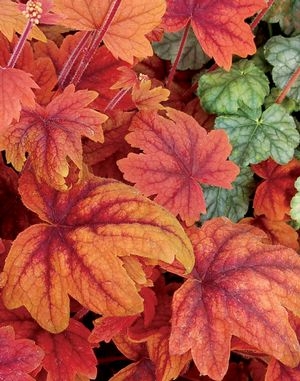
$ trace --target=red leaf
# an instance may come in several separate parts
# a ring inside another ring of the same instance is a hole
[[[134,255],[151,259],[151,263],[157,264],[159,260],[171,263],[176,258],[186,266],[187,272],[192,268],[194,260],[190,242],[177,220],[163,208],[142,196],[131,187],[110,179],[102,179],[91,176],[81,183],[74,185],[69,192],[58,192],[44,183],[39,183],[32,173],[26,171],[20,179],[20,192],[25,205],[37,213],[45,223],[33,225],[24,231],[15,239],[5,264],[3,276],[8,278],[3,291],[3,299],[7,308],[15,308],[24,305],[41,326],[52,332],[60,332],[68,326],[69,314],[69,295],[78,301],[82,306],[107,316],[124,316],[136,314],[143,310],[143,302],[138,292],[141,286],[135,283],[135,273],[132,278],[124,265],[123,257]],[[143,271],[137,258],[137,271]]]
[[[120,371],[111,378],[110,377],[110,381],[157,381],[157,380],[155,376],[154,366],[152,362],[148,359],[147,358],[143,358],[143,359],[139,361],[129,365]]]
[[[103,141],[103,134],[101,125],[107,118],[106,116],[86,107],[98,94],[95,92],[85,90],[75,91],[73,84],[66,88],[62,94],[54,98],[51,103],[44,108],[38,105],[34,108],[24,108],[19,122],[12,125],[4,131],[1,141],[1,148],[6,150],[6,155],[8,162],[11,162],[17,170],[21,170],[26,160],[26,153],[28,153],[32,164],[38,177],[57,189],[68,189],[64,179],[68,176],[69,170],[68,158],[73,161],[80,170],[82,169],[82,150],[81,137],[85,136],[95,141]]]
[[[296,180],[300,175],[300,161],[296,159],[291,160],[288,164],[280,165],[275,162],[271,159],[269,159],[258,164],[251,166],[254,172],[265,180],[258,186],[256,190],[253,204],[255,213],[257,215],[265,214],[265,216],[271,220],[282,220],[286,218],[290,211],[290,202],[296,191],[294,184]]]
[[[194,32],[201,46],[207,55],[214,58],[217,64],[227,70],[231,67],[233,53],[242,57],[255,53],[256,47],[253,40],[254,38],[249,25],[244,22],[245,19],[251,16],[257,11],[266,7],[266,2],[263,0],[207,0],[203,1],[193,0],[167,0],[167,11],[164,17],[163,25],[167,31],[173,32],[181,30],[190,22]]]
[[[192,275],[174,294],[173,301],[172,330],[170,340],[170,354],[182,354],[190,350],[196,365],[200,372],[216,380],[223,379],[228,366],[231,336],[236,336],[265,353],[273,356],[288,366],[297,366],[300,359],[300,347],[295,333],[289,323],[286,308],[300,313],[300,259],[296,252],[286,247],[263,244],[264,233],[256,228],[241,224],[234,224],[224,218],[217,218],[205,223],[201,229],[190,229],[190,237],[194,246],[196,262]]]
[[[31,75],[21,70],[14,68],[4,68],[0,67],[0,81],[1,85],[0,90],[0,122],[1,130],[10,124],[14,119],[18,121],[20,116],[21,107],[34,107],[35,103],[34,98],[34,94],[31,90],[38,88],[38,86],[31,77]]]
[[[190,116],[169,107],[167,113],[169,119],[160,116],[155,112],[140,112],[134,117],[131,127],[132,132],[125,138],[133,147],[137,147],[143,150],[144,154],[136,154],[130,153],[127,158],[118,161],[118,166],[124,174],[125,179],[135,183],[137,188],[141,190],[146,196],[157,195],[154,200],[176,215],[178,215],[190,225],[199,219],[200,213],[206,213],[204,196],[199,183],[218,186],[230,189],[232,183],[240,169],[232,162],[226,160],[232,150],[226,134],[223,130],[213,131],[209,133]]]
[[[32,381],[34,380],[29,374],[39,366],[44,356],[43,350],[31,340],[25,339],[15,339],[15,335],[13,327],[10,326],[0,327],[0,345],[1,349],[0,354],[0,379],[7,381]]]

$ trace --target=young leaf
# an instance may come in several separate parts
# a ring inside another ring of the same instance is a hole
[[[130,153],[127,158],[118,161],[118,165],[127,180],[136,183],[136,187],[142,191],[146,196],[156,195],[155,200],[176,215],[178,215],[190,225],[199,219],[200,213],[206,213],[205,202],[200,184],[204,183],[231,189],[231,183],[239,173],[239,168],[233,163],[227,160],[231,150],[226,134],[222,131],[212,131],[207,134],[206,130],[202,127],[190,116],[174,109],[168,108],[167,113],[168,119],[160,116],[155,112],[139,113],[134,117],[131,127],[132,132],[125,139],[133,146],[141,149],[145,152],[141,154]]]
[[[93,101],[98,95],[96,92],[85,90],[75,91],[74,85],[69,85],[62,94],[57,96],[44,108],[38,105],[33,108],[24,108],[21,113],[21,117],[19,122],[13,124],[3,132],[0,142],[1,148],[6,150],[6,155],[7,161],[12,163],[15,168],[20,172],[26,160],[26,154],[28,154],[38,177],[54,187],[62,190],[67,188],[65,180],[69,172],[69,168],[68,159],[71,159],[80,170],[82,169],[82,148],[81,137],[85,136],[95,141],[103,141],[103,134],[101,125],[108,117],[92,109],[87,108],[87,105]]]
[[[15,308],[24,305],[41,326],[52,332],[60,332],[68,326],[69,316],[69,295],[78,301],[85,307],[95,312],[109,316],[123,316],[136,314],[143,310],[143,302],[134,281],[123,266],[122,256],[134,255],[149,258],[155,264],[160,260],[171,264],[176,257],[190,272],[194,262],[190,241],[175,218],[165,210],[139,194],[136,190],[122,183],[109,179],[103,179],[91,176],[80,184],[75,184],[68,192],[59,192],[44,183],[39,183],[31,172],[25,172],[20,179],[20,191],[24,204],[38,214],[44,223],[33,225],[24,231],[15,239],[5,264],[4,271],[7,281],[3,291],[3,301],[8,308]]]
[[[203,186],[204,195],[207,207],[207,213],[201,216],[201,223],[215,217],[221,216],[228,217],[231,221],[236,222],[240,220],[247,212],[249,205],[249,198],[254,189],[254,185],[253,174],[250,168],[246,167],[247,168],[242,168],[240,173],[234,182],[232,183],[233,189],[229,190],[217,187],[207,186]]]
[[[0,355],[0,379],[7,381],[34,381],[34,378],[28,375],[39,366],[44,356],[44,351],[31,340],[25,339],[15,339],[15,333],[12,326],[5,326],[0,328],[0,344],[1,348]]]
[[[151,88],[151,80],[142,80],[139,84],[134,86],[132,92],[132,99],[138,110],[158,110],[165,109],[161,102],[167,101],[170,94],[170,92],[168,89],[162,88],[162,86]]]
[[[268,218],[272,220],[284,220],[289,215],[290,209],[290,203],[293,196],[295,195],[296,191],[294,184],[296,180],[300,175],[300,160],[294,159],[285,165],[279,165],[270,159],[266,161],[252,166],[253,171],[265,180],[256,188],[253,205],[256,216],[263,214]]]
[[[179,70],[185,70],[190,69],[194,70],[199,69],[207,62],[209,61],[209,57],[204,53],[192,29],[190,27],[189,31],[177,68]],[[183,30],[175,33],[169,33],[165,32],[162,41],[152,43],[153,48],[156,55],[165,60],[170,60],[173,65],[175,60],[178,53],[179,48],[183,34]]]
[[[277,104],[274,104],[262,113],[259,109],[255,110],[246,110],[245,108],[234,115],[221,116],[216,118],[215,125],[215,129],[224,129],[228,134],[233,147],[231,159],[243,168],[250,163],[258,163],[271,157],[279,164],[286,164],[293,158],[294,150],[299,143],[299,135],[293,117],[288,114],[283,107]]]
[[[300,347],[295,333],[289,323],[286,309],[300,313],[300,258],[294,250],[281,246],[263,244],[264,234],[261,230],[242,224],[234,224],[224,218],[216,218],[205,223],[201,229],[192,228],[189,235],[194,247],[196,262],[192,275],[174,294],[173,301],[172,330],[170,340],[170,350],[172,354],[182,354],[190,350],[196,365],[201,374],[206,374],[214,380],[219,380],[223,378],[227,370],[230,352],[230,342],[233,335],[265,353],[271,355],[288,366],[297,366],[300,359]]]
[[[286,84],[292,75],[297,69],[300,65],[300,34],[299,36],[291,37],[275,36],[268,40],[265,46],[265,57],[274,67],[272,71],[272,77],[274,81],[276,86],[282,89]],[[294,83],[288,93],[288,96],[295,99],[300,100],[300,77]]]
[[[142,2],[139,0],[122,0],[119,7],[118,11],[108,29],[103,40],[106,46],[116,58],[120,58],[128,62],[133,64],[133,57],[144,58],[153,54],[151,44],[145,35],[153,30],[160,22],[166,8],[164,0],[154,0],[147,2]],[[62,24],[65,26],[81,30],[99,30],[106,16],[111,4],[111,0],[102,0],[100,5],[98,0],[78,0],[75,2],[72,0],[56,0],[55,4],[57,12],[64,17]]]
[[[226,70],[230,69],[232,61],[232,55],[235,54],[244,57],[250,54],[254,54],[256,50],[251,30],[248,24],[244,22],[245,18],[249,17],[259,10],[265,8],[266,4],[264,0],[252,0],[250,4],[248,0],[209,0],[202,2],[195,0],[167,0],[167,11],[163,19],[163,25],[168,32],[175,32],[181,30],[190,22],[194,32],[202,48],[207,55],[214,58],[217,64]]]
[[[34,107],[35,103],[33,89],[37,89],[38,85],[33,80],[30,75],[22,70],[14,68],[4,68],[0,67],[0,81],[1,85],[0,90],[0,130],[2,130],[11,123],[13,119],[18,121],[20,116],[21,107]]]
[[[210,73],[202,75],[199,80],[198,91],[198,95],[205,110],[211,113],[222,114],[236,114],[239,108],[243,108],[244,104],[253,109],[260,108],[263,103],[264,99],[269,92],[269,81],[265,74],[250,61],[242,60],[232,65],[230,72],[227,72],[222,69],[218,69]]]

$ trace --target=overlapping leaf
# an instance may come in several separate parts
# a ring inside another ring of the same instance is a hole
[[[118,10],[104,37],[104,42],[107,47],[115,57],[119,57],[128,62],[133,63],[133,57],[144,58],[153,54],[151,44],[145,35],[153,30],[160,22],[166,8],[164,0],[154,0],[150,2],[142,2],[139,0],[122,0]],[[75,2],[72,0],[55,0],[56,12],[64,16],[63,25],[81,30],[96,30],[100,29],[108,12],[111,5],[111,0],[101,1],[101,5],[98,0],[78,0]]]
[[[94,110],[86,107],[99,95],[95,92],[86,90],[75,91],[74,85],[69,85],[62,94],[56,97],[44,108],[36,104],[35,107],[22,109],[20,121],[13,124],[5,130],[0,138],[0,147],[6,151],[6,155],[7,161],[12,163],[17,170],[21,170],[28,155],[36,172],[37,176],[58,189],[67,189],[65,181],[69,171],[68,159],[72,160],[79,169],[82,169],[82,150],[81,137],[85,136],[95,141],[103,141],[103,134],[101,125],[108,117]]]
[[[286,311],[283,307],[300,315],[300,286],[299,282],[300,270],[300,258],[294,250],[281,246],[263,244],[264,233],[252,227],[240,224],[234,224],[224,218],[216,218],[205,223],[201,229],[191,229],[189,235],[194,247],[196,262],[192,275],[174,294],[173,301],[172,330],[170,340],[170,349],[172,354],[182,354],[190,350],[194,361],[201,374],[206,374],[213,379],[220,380],[225,375],[229,361],[231,336],[236,336],[265,353],[273,356],[284,364],[292,367],[298,365],[300,358],[300,347],[295,333],[289,323]]]
[[[32,340],[24,339],[15,339],[15,333],[13,327],[10,326],[0,327],[0,343],[1,347],[0,358],[0,379],[7,381],[34,381],[34,378],[30,376],[30,373],[36,369],[40,364],[44,356],[44,353],[40,347],[35,344]]]
[[[242,60],[232,65],[230,72],[219,69],[211,73],[205,74],[199,78],[198,93],[203,107],[210,113],[223,114],[234,114],[245,105],[252,109],[260,108],[263,103],[264,99],[269,92],[269,82],[267,76],[257,67],[250,61]]]
[[[156,195],[155,200],[176,215],[179,214],[182,219],[191,224],[198,220],[200,213],[205,213],[206,209],[202,190],[199,184],[204,183],[231,189],[231,183],[239,172],[239,168],[233,163],[226,160],[231,150],[226,134],[222,131],[212,131],[207,134],[206,130],[202,127],[190,116],[174,109],[168,108],[167,115],[169,119],[160,116],[155,112],[139,113],[133,120],[131,127],[132,132],[125,138],[133,147],[137,147],[143,150],[144,154],[136,154],[130,153],[127,158],[118,161],[118,165],[124,174],[125,179],[135,183],[137,188],[141,190],[147,196]]]
[[[267,217],[272,220],[284,220],[290,212],[290,203],[293,196],[295,195],[296,191],[294,184],[296,180],[300,175],[300,160],[294,159],[285,165],[279,165],[270,159],[266,161],[252,166],[252,170],[258,175],[265,180],[257,187],[255,194],[253,206],[256,215],[264,214]]]
[[[298,177],[294,185],[297,191],[297,192],[293,197],[291,200],[291,205],[290,203],[291,209],[291,217],[298,223],[300,223],[300,180]]]
[[[274,67],[272,71],[272,77],[277,87],[282,89],[286,84],[295,71],[299,68],[300,64],[300,35],[292,37],[275,36],[268,40],[268,41],[265,45],[265,57]],[[295,99],[300,100],[300,78],[298,78],[293,84],[291,88],[288,93],[288,96]]]
[[[194,262],[190,243],[179,223],[164,209],[143,197],[130,187],[113,180],[90,177],[67,192],[59,192],[44,183],[40,184],[31,172],[27,172],[21,177],[20,190],[24,204],[38,214],[45,223],[34,225],[24,231],[15,239],[5,264],[4,275],[8,278],[3,291],[3,298],[7,308],[15,308],[24,305],[41,326],[52,332],[60,332],[68,326],[69,316],[69,294],[87,308],[99,313],[111,316],[119,315],[123,316],[135,314],[144,310],[138,287],[123,265],[122,257],[133,254],[151,259],[155,264],[160,260],[170,263],[176,258],[190,271]],[[138,271],[142,270],[137,262]]]
[[[299,135],[293,117],[288,114],[282,106],[275,104],[266,109],[263,113],[259,109],[255,110],[244,108],[234,115],[217,116],[215,124],[216,129],[223,129],[227,132],[233,147],[232,154],[230,158],[240,166],[246,166],[250,163],[258,163],[271,157],[279,164],[287,164],[293,157],[295,149],[299,143]]]
[[[215,0],[209,0],[202,2],[195,0],[167,0],[167,11],[165,15],[163,24],[167,31],[172,32],[178,31],[186,26],[190,22],[196,36],[201,46],[207,55],[214,58],[217,64],[226,70],[230,70],[233,53],[242,57],[255,53],[256,49],[250,27],[244,22],[245,18],[252,16],[254,13],[266,6],[265,0],[253,0],[250,4],[248,0],[225,0],[221,1]]]

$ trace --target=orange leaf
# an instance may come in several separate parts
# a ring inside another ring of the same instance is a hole
[[[265,180],[257,187],[255,194],[253,203],[255,214],[258,215],[265,214],[265,216],[271,220],[282,220],[286,218],[290,211],[290,202],[296,191],[294,184],[296,180],[300,175],[300,161],[296,159],[291,160],[288,164],[280,165],[271,159],[269,159],[258,164],[251,166],[252,170],[259,176]]]
[[[168,32],[175,32],[181,30],[190,22],[194,32],[201,46],[207,55],[214,58],[217,64],[227,70],[231,67],[233,54],[245,57],[250,54],[254,54],[256,50],[254,38],[249,25],[244,22],[245,19],[251,16],[257,11],[266,7],[266,2],[263,0],[221,0],[208,0],[199,2],[198,0],[167,0],[167,11],[163,20],[163,25]]]
[[[151,45],[145,35],[150,32],[159,25],[166,8],[165,0],[155,0],[143,2],[139,0],[123,0],[120,4],[119,8],[103,39],[104,43],[116,58],[120,58],[128,62],[133,64],[133,57],[144,58],[153,54]],[[63,25],[81,30],[99,30],[107,14],[111,4],[111,0],[103,0],[100,5],[98,0],[78,0],[75,2],[72,0],[55,0],[56,11],[64,17]]]
[[[28,375],[39,366],[44,356],[43,350],[31,340],[25,339],[15,339],[15,333],[12,326],[0,327],[0,344],[1,348],[0,355],[0,379],[7,381],[34,381],[34,378]]]
[[[131,364],[127,366],[120,371],[111,378],[110,377],[110,381],[141,381],[139,380],[148,381],[157,381],[155,374],[154,366],[152,362],[148,358],[144,358],[139,361]]]
[[[162,86],[151,88],[151,80],[142,80],[139,84],[133,87],[132,98],[136,106],[140,110],[160,110],[166,108],[159,102],[167,101],[170,94],[170,90],[162,88]]]
[[[7,276],[7,282],[3,291],[3,299],[7,308],[15,308],[24,305],[41,326],[52,332],[59,332],[67,327],[69,318],[69,295],[89,310],[109,316],[124,316],[136,314],[143,310],[143,302],[135,283],[123,266],[122,256],[135,255],[148,258],[155,264],[160,260],[170,263],[176,258],[190,271],[194,262],[190,241],[175,218],[162,208],[141,195],[131,187],[110,179],[102,179],[91,176],[80,184],[75,184],[68,192],[59,192],[44,183],[39,183],[31,172],[25,172],[20,180],[20,191],[23,202],[26,206],[36,212],[45,223],[33,225],[24,231],[15,239],[5,264],[3,276]]]
[[[227,371],[230,352],[230,342],[233,335],[267,354],[271,355],[286,365],[293,367],[298,365],[300,358],[300,347],[296,335],[288,321],[287,309],[300,313],[300,258],[296,252],[286,247],[263,244],[264,234],[261,230],[242,224],[234,224],[224,218],[216,218],[204,224],[201,229],[190,229],[190,238],[194,246],[196,264],[191,276],[174,294],[173,301],[172,330],[170,340],[170,350],[172,354],[182,354],[190,350],[196,365],[200,372],[216,380],[222,379]]]
[[[101,125],[107,118],[106,116],[86,107],[98,94],[95,92],[85,90],[75,91],[74,85],[69,85],[62,94],[53,99],[45,108],[38,105],[34,108],[24,108],[22,111],[20,121],[10,126],[3,134],[1,138],[1,148],[6,150],[7,161],[12,163],[15,168],[20,171],[26,160],[26,154],[27,152],[38,177],[58,189],[68,189],[64,179],[68,176],[69,170],[68,158],[72,160],[81,171],[82,167],[82,148],[81,137],[85,136],[95,141],[103,141],[103,134]]]
[[[20,116],[21,106],[26,107],[34,107],[35,103],[34,98],[33,88],[38,88],[38,86],[31,77],[31,75],[21,70],[14,68],[4,68],[0,67],[0,81],[1,85],[0,92],[0,128],[1,130],[12,122],[13,118],[18,121]]]
[[[203,128],[190,116],[174,109],[168,108],[167,113],[168,119],[160,116],[155,112],[140,112],[134,117],[131,127],[132,132],[128,134],[126,139],[133,147],[137,147],[143,150],[144,154],[136,154],[130,153],[127,158],[118,161],[118,166],[124,174],[125,179],[136,183],[136,187],[142,191],[146,196],[156,195],[155,200],[176,215],[178,215],[190,225],[199,219],[200,213],[206,213],[204,196],[199,183],[218,186],[230,189],[232,183],[240,169],[232,162],[226,160],[232,150],[226,133],[222,130],[208,132]]]

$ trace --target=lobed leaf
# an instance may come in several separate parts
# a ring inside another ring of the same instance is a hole
[[[300,258],[294,250],[278,245],[274,246],[263,243],[265,236],[261,230],[242,224],[235,224],[224,218],[216,218],[205,223],[201,229],[191,228],[189,235],[194,247],[196,262],[192,274],[174,294],[173,301],[172,329],[170,339],[170,354],[182,354],[190,350],[194,361],[200,373],[208,376],[215,380],[221,380],[227,371],[230,352],[230,344],[232,336],[236,336],[261,351],[276,358],[284,364],[293,367],[298,365],[300,358],[300,347],[295,333],[289,323],[286,308],[300,315],[300,285],[299,281],[300,271]]]
[[[265,45],[264,49],[266,59],[274,66],[272,70],[272,77],[275,85],[282,90],[294,72],[299,68],[300,64],[300,35],[297,36],[291,37],[275,36],[269,39]],[[292,98],[300,100],[300,78],[298,78],[293,84],[287,95]]]
[[[239,111],[234,115],[220,116],[216,118],[215,125],[215,129],[224,129],[228,135],[233,148],[230,158],[240,166],[244,167],[251,163],[258,163],[270,157],[280,164],[286,164],[293,158],[294,152],[299,143],[299,135],[293,117],[288,114],[283,107],[277,104],[274,104],[267,109],[262,114],[260,110],[252,110],[245,108]]]
[[[132,255],[149,258],[154,265],[160,260],[171,264],[176,257],[189,272],[193,266],[194,260],[190,242],[179,223],[165,210],[144,197],[130,187],[111,179],[103,179],[91,176],[81,183],[74,185],[68,192],[59,192],[44,183],[40,183],[31,172],[25,172],[20,179],[20,191],[24,204],[38,214],[45,223],[33,225],[18,235],[14,242],[6,260],[4,271],[7,281],[3,291],[3,299],[7,308],[15,308],[24,305],[39,324],[51,332],[60,332],[68,326],[69,316],[69,295],[88,309],[107,316],[124,316],[136,314],[143,310],[143,301],[139,293],[139,288],[124,266],[122,257]]]
[[[243,109],[243,105],[247,105],[250,109],[256,109],[260,108],[264,101],[264,99],[269,92],[269,82],[267,77],[262,70],[255,66],[252,61],[242,60],[233,64],[229,73],[222,69],[218,69],[213,72],[202,75],[199,80],[198,89],[198,93],[201,103],[205,110],[211,113],[222,114],[236,114],[239,109]]]

